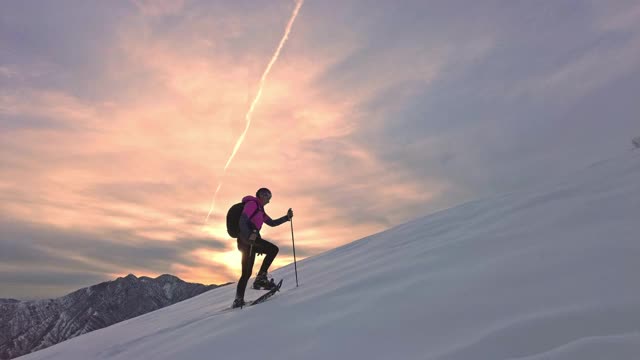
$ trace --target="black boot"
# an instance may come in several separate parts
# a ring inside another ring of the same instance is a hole
[[[268,280],[267,273],[259,273],[256,277],[253,284],[253,288],[257,290],[261,289],[269,290],[273,289],[276,285],[273,279]]]
[[[232,306],[233,309],[240,307],[241,309],[245,304],[246,306],[246,302],[241,298],[236,298],[233,303]]]

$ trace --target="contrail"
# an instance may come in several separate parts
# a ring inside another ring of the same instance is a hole
[[[303,4],[304,0],[297,0],[295,7],[285,29],[284,35],[280,41],[276,50],[261,77],[257,93],[250,106],[245,116],[246,124],[245,129],[238,139],[230,156],[225,165],[220,179],[223,178],[230,164],[244,140],[251,124],[251,119],[253,112],[259,101],[268,75],[272,67],[276,62],[281,51],[288,38],[291,29],[300,9]],[[205,221],[206,223],[214,209],[218,193],[222,185],[222,180],[220,180],[214,195],[211,206]]]

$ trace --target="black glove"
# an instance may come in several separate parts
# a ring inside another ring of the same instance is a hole
[[[248,239],[250,245],[254,245],[258,235],[256,231],[254,230],[250,235]]]
[[[291,208],[290,208],[287,213],[287,216],[289,220],[293,217],[293,212]]]

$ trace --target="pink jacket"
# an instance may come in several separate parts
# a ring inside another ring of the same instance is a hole
[[[271,220],[271,218],[265,213],[264,208],[261,203],[259,199],[253,196],[246,196],[241,200],[244,204],[243,214],[245,214],[250,220],[256,230],[261,231],[262,226],[266,219]]]
[[[286,215],[278,219],[274,220],[272,219],[265,213],[264,208],[259,199],[253,196],[245,196],[242,200],[244,207],[240,219],[240,238],[247,239],[252,231],[256,230],[259,232],[265,223],[270,226],[277,226],[289,220]]]

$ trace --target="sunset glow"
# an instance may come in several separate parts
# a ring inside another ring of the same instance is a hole
[[[78,4],[8,0],[0,4],[0,112],[0,297],[51,297],[127,274],[154,276],[169,273],[188,281],[210,284],[238,281],[241,255],[226,229],[225,216],[228,208],[265,186],[274,194],[265,211],[274,219],[293,209],[296,252],[298,261],[448,207],[533,185],[587,166],[629,146],[631,137],[639,135],[637,100],[640,57],[640,6],[630,3],[559,3],[513,2],[493,4],[418,1],[388,2],[278,0],[263,2],[180,0],[89,1]],[[291,227],[286,224],[273,228],[264,225],[261,235],[281,248],[271,270],[293,262]]]

